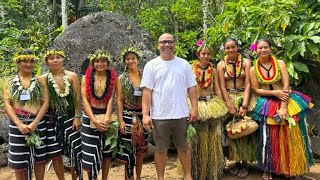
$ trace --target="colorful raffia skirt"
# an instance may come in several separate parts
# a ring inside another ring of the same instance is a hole
[[[252,162],[256,161],[256,150],[257,146],[256,139],[256,133],[253,133],[249,135],[238,139],[228,139],[229,141],[229,152],[228,159],[231,160],[238,161],[243,160],[247,161]],[[234,109],[239,109],[241,105],[242,105],[244,92],[240,91],[241,92],[228,92],[228,95],[232,105],[236,108]],[[251,94],[250,100],[248,106],[248,113],[249,113],[254,110],[254,108],[256,104],[257,97],[255,94]],[[224,136],[226,136],[225,125],[224,126]],[[230,121],[232,120],[232,116],[229,120]]]
[[[45,117],[47,130],[47,159],[53,159],[62,155],[66,155],[69,160],[70,166],[74,168],[78,177],[82,179],[81,154],[82,149],[81,146],[81,136],[80,132],[73,128],[74,114],[69,110],[71,109],[66,109],[65,113],[60,112],[56,109],[49,108],[48,112]]]
[[[25,179],[30,180],[32,179],[32,175],[34,164],[38,162],[46,162],[46,127],[45,122],[42,118],[39,123],[36,129],[40,138],[43,142],[45,143],[38,147],[32,146],[26,146],[26,135],[22,134],[19,130],[17,126],[11,120],[9,127],[9,147],[8,162],[8,166],[18,171],[25,171]],[[21,109],[14,109],[18,117],[23,123],[27,125],[33,122],[36,116],[36,115]]]
[[[281,101],[274,97],[260,97],[258,98],[256,107],[252,115],[253,119],[257,121],[259,125],[258,134],[258,163],[259,167],[266,172],[278,174],[283,174],[289,176],[298,176],[308,172],[310,166],[314,164],[310,146],[310,141],[308,135],[306,117],[307,114],[313,106],[310,97],[296,91],[292,91],[287,107],[289,116],[295,124],[286,120],[279,123],[276,122],[273,116],[277,114],[277,111],[280,107]]]
[[[224,159],[222,147],[222,137],[221,127],[222,121],[226,119],[228,114],[228,109],[223,100],[216,96],[207,97],[199,98],[198,104],[199,114],[199,120],[193,124],[196,130],[196,134],[193,138],[189,143],[190,147],[192,164],[192,175],[193,179],[197,180],[216,179],[223,173],[224,163]]]
[[[136,113],[139,119],[137,120],[141,122],[142,124],[142,120],[141,109],[137,110],[129,109],[124,107],[123,114],[123,119],[125,123],[126,134],[121,134],[119,131],[119,133],[121,137],[121,143],[127,143],[127,144],[130,148],[131,149],[127,149],[124,144],[120,144],[118,145],[123,147],[123,151],[122,153],[119,151],[116,156],[116,159],[121,162],[125,164],[126,173],[125,174],[125,179],[130,179],[134,174],[133,170],[135,165],[136,165],[136,155],[139,154],[144,154],[147,152],[148,140],[148,133],[142,126],[142,133],[138,135],[138,134],[133,132],[135,127],[133,126],[132,122],[134,114],[135,113]]]

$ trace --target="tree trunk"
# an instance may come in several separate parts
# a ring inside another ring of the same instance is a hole
[[[203,35],[205,35],[207,28],[207,17],[208,9],[207,11],[208,7],[208,3],[207,0],[203,0],[202,8],[203,12]]]
[[[68,22],[67,7],[68,7],[67,4],[67,0],[61,0],[61,9],[62,21],[62,25],[65,30],[68,26]]]

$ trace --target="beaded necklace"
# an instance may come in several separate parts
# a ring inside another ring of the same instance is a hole
[[[200,67],[200,63],[201,62],[197,61],[193,63],[192,68],[194,73],[196,77],[196,80],[198,85],[201,89],[205,89],[211,84],[213,77],[213,67],[212,63],[209,62],[207,67],[206,68],[202,68]],[[206,72],[207,70],[207,74]]]
[[[255,73],[258,79],[259,83],[264,84],[272,84],[280,79],[280,70],[279,65],[276,58],[274,56],[270,56],[270,60],[271,64],[270,68],[268,69],[262,65],[259,59],[255,60],[254,63],[254,67]],[[267,77],[262,73],[261,68],[261,67],[267,71]],[[273,72],[273,76],[270,77],[270,73],[271,69]]]
[[[242,63],[243,65],[242,61],[242,57],[239,53],[238,56],[237,61],[236,61],[232,63],[230,61],[229,56],[225,56],[226,71],[229,76],[232,77],[239,77],[240,73],[241,75]]]

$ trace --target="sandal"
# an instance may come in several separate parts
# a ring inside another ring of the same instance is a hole
[[[238,161],[236,164],[235,162],[235,165],[229,169],[229,173],[234,176],[238,176],[240,168],[240,164],[241,165]]]
[[[247,167],[241,167],[239,170],[237,177],[241,179],[243,179],[247,178],[249,174],[248,169]]]

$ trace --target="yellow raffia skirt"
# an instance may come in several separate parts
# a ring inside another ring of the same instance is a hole
[[[225,102],[216,96],[213,96],[212,98],[206,101],[198,101],[199,111],[199,117],[197,122],[193,124],[197,132],[193,139],[189,142],[189,146],[191,153],[192,172],[192,176],[194,180],[205,180],[209,179],[215,180],[222,175],[225,164],[223,152],[222,147],[222,121],[226,119],[228,115],[228,109],[225,104]],[[179,161],[178,164],[178,171],[181,176],[182,173],[182,167]]]

